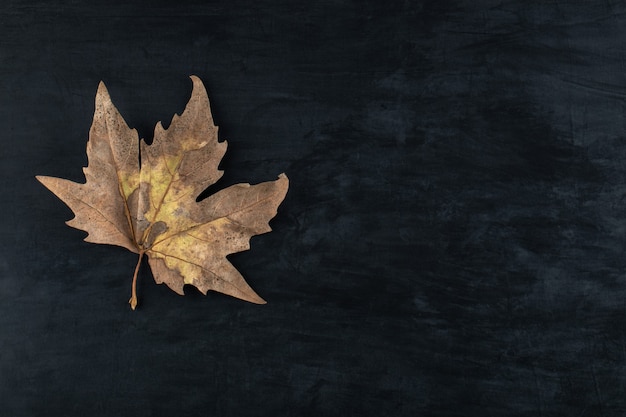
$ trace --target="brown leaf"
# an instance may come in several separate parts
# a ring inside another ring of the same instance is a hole
[[[106,87],[100,83],[96,97],[96,107],[87,147],[88,165],[84,170],[87,183],[81,184],[60,178],[36,176],[42,183],[70,207],[76,216],[67,225],[87,232],[86,241],[121,246],[139,254],[132,285],[131,306],[134,310],[137,304],[136,289],[137,274],[143,255],[147,255],[156,282],[164,284],[182,296],[184,284],[192,284],[205,294],[210,290],[221,292],[254,303],[266,303],[249,286],[225,256],[248,249],[250,237],[271,231],[268,223],[274,216],[288,189],[288,178],[282,173],[277,180],[251,185],[246,183],[230,186],[197,203],[198,195],[223,175],[218,166],[226,150],[227,142],[218,142],[218,128],[213,124],[207,92],[199,78],[192,76],[193,86],[192,95],[182,115],[175,115],[168,129],[157,123],[153,143],[149,145],[139,140],[136,130],[129,128],[111,101]]]

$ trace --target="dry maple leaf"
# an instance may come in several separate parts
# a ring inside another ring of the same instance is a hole
[[[133,310],[137,306],[136,281],[143,254],[147,255],[156,283],[163,283],[182,296],[184,284],[191,284],[205,294],[209,289],[259,304],[266,303],[250,287],[225,256],[249,249],[250,237],[271,231],[268,223],[274,216],[288,189],[288,178],[282,173],[277,180],[251,185],[246,183],[233,185],[197,202],[200,193],[219,179],[224,173],[217,168],[227,148],[227,142],[218,142],[218,129],[213,123],[207,92],[199,78],[192,76],[193,88],[191,97],[181,117],[175,114],[168,129],[164,129],[160,123],[156,124],[153,143],[149,145],[139,139],[136,129],[130,129],[112,102],[105,86],[101,81],[96,96],[94,117],[87,146],[88,166],[83,169],[87,181],[83,184],[55,177],[37,176],[38,180],[71,208],[75,215],[67,225],[88,232],[87,242],[122,246],[140,255],[133,276],[130,304]]]

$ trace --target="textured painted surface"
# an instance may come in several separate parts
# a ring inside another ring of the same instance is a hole
[[[152,2],[151,6],[7,1],[0,6],[0,114],[2,147],[0,165],[0,401],[5,415],[264,416],[286,415],[501,416],[623,416],[626,412],[626,199],[626,117],[626,7],[608,2],[551,3],[542,1],[356,2],[327,0],[314,3],[233,1],[219,4]],[[79,181],[96,85],[104,79],[126,121],[144,137],[151,137],[154,124],[182,110],[189,96],[188,74],[198,74],[206,84],[221,137],[230,141],[219,186],[265,180],[284,170],[292,185],[269,234],[252,239],[252,250],[231,259],[269,304],[259,307],[216,294],[176,297],[145,274],[141,278],[142,310],[131,314],[124,301],[134,256],[120,248],[89,245],[62,223],[72,214],[32,178],[38,172]]]

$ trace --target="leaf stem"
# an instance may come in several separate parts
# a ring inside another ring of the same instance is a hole
[[[137,305],[136,286],[137,278],[144,252],[145,251],[141,250],[139,252],[139,256],[138,261],[135,268],[132,282],[131,297],[129,301],[132,310],[135,310]]]

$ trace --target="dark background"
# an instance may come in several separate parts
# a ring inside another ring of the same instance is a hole
[[[9,416],[625,416],[626,412],[626,7],[622,2],[492,1],[232,1],[219,3],[158,1],[146,5],[8,0],[0,8],[0,415]],[[207,86],[221,137],[231,144],[222,165],[227,172],[215,189],[239,182],[261,182],[287,172],[292,186],[272,225],[275,231],[252,239],[252,250],[232,256],[232,261],[268,304],[260,307],[213,292],[205,297],[191,287],[184,298],[155,283],[145,264],[139,279],[140,308],[132,313],[127,303],[136,255],[121,248],[83,243],[84,233],[63,225],[72,212],[33,178],[38,173],[80,181],[98,81],[105,80],[114,102],[131,127],[150,140],[155,123],[182,111],[191,91],[190,74],[197,74]]]

